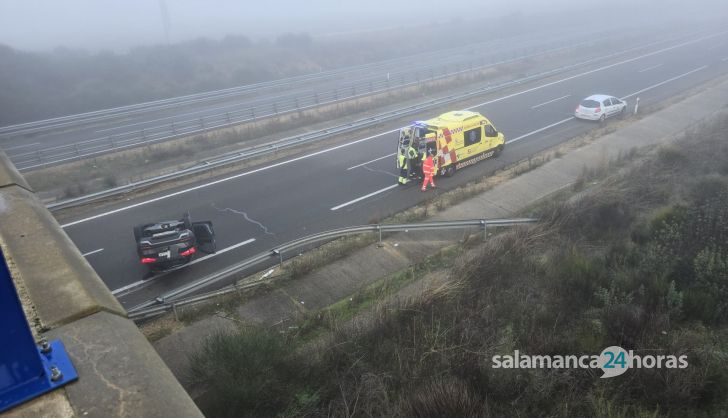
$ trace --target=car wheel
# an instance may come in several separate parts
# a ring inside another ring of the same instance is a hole
[[[606,118],[606,114],[602,114],[600,118],[599,119],[599,123],[603,124],[605,122]]]
[[[624,118],[625,117],[627,113],[626,110],[626,106],[623,106],[621,110],[620,111],[620,117]]]
[[[456,170],[454,166],[455,165],[449,165],[445,170],[445,176],[448,177],[452,177],[454,174]]]
[[[134,230],[134,233],[135,241],[138,242],[142,236],[142,227],[140,226],[135,226],[133,230]]]

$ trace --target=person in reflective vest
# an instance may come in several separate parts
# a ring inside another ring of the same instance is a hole
[[[414,146],[414,141],[411,141],[409,146],[407,149],[407,157],[409,165],[409,170],[408,175],[417,175],[419,178],[420,165],[419,154],[417,150]]]
[[[432,151],[430,151],[424,160],[422,165],[422,169],[424,178],[421,191],[426,191],[427,183],[429,182],[432,188],[436,188],[435,184],[433,179],[436,173],[436,169]]]
[[[410,180],[408,179],[407,160],[405,154],[401,151],[398,155],[398,160],[397,164],[399,169],[399,174],[398,182],[401,186],[405,184]]]

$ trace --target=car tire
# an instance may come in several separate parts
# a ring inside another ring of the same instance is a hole
[[[606,114],[602,114],[600,118],[599,119],[599,123],[601,124],[605,123],[606,118]]]
[[[452,177],[455,173],[456,169],[454,165],[450,164],[445,170],[445,176],[448,177]]]
[[[142,227],[140,226],[136,226],[133,228],[135,240],[137,243],[139,242],[141,237],[142,237]]]
[[[620,117],[622,118],[626,117],[627,113],[626,110],[626,106],[624,106],[620,111]]]

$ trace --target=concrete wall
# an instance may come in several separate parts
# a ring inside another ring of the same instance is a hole
[[[77,381],[6,412],[2,417],[74,416],[87,417],[202,417],[201,413],[146,339],[127,317],[124,310],[50,213],[36,197],[33,191],[4,153],[0,150],[0,244],[35,336],[62,340],[80,377]]]

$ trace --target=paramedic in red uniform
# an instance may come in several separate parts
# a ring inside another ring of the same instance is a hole
[[[435,175],[436,171],[435,165],[433,157],[433,151],[429,151],[427,156],[424,160],[422,166],[424,180],[422,186],[422,192],[426,191],[427,183],[429,182],[433,189],[436,187],[433,179]]]

